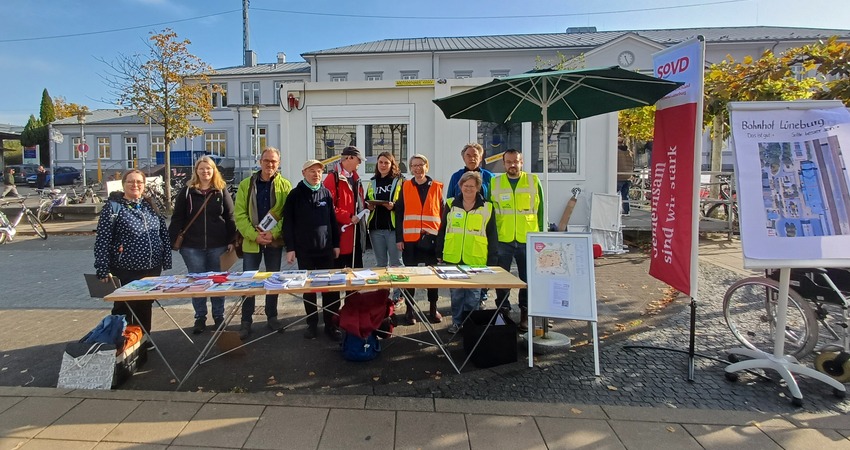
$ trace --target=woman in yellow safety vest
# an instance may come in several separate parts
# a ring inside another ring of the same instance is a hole
[[[396,220],[396,246],[402,253],[405,266],[415,266],[419,264],[432,265],[437,264],[436,239],[442,217],[443,195],[443,184],[426,175],[430,166],[427,157],[416,153],[410,158],[409,169],[413,176],[411,180],[404,181],[399,199],[395,204]],[[442,317],[437,308],[438,288],[428,288],[427,295],[430,307],[428,315],[429,323],[441,323]],[[408,299],[405,319],[408,326],[417,322],[412,303]],[[413,300],[415,289],[405,289],[406,297]]]
[[[438,234],[437,245],[438,262],[450,264],[481,265],[495,265],[497,261],[497,249],[498,237],[492,205],[481,196],[482,176],[477,172],[466,172],[460,178],[459,185],[461,193],[455,197],[447,200],[444,217]],[[452,316],[452,324],[447,331],[453,334],[459,331],[466,316],[472,311],[478,309],[481,298],[480,289],[450,289]]]

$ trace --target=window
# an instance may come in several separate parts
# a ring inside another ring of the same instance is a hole
[[[205,140],[205,151],[213,155],[220,156],[226,156],[226,132],[206,132],[204,136]]]
[[[211,104],[212,108],[224,108],[228,106],[227,99],[227,83],[219,83],[211,85],[217,87],[218,92],[211,90]]]
[[[250,152],[253,154],[254,145],[257,145],[260,153],[267,145],[267,128],[264,126],[257,126],[257,135],[259,138],[259,143],[255,144],[254,137],[254,131],[253,126],[249,126],[249,136],[251,140],[250,143],[252,151]]]
[[[407,142],[408,128],[408,124],[383,124],[379,125],[365,125],[365,131],[366,141],[364,145],[364,156],[366,157],[364,173],[374,173],[377,156],[381,153],[385,151],[391,152],[395,158],[403,174],[407,172],[408,147]]]
[[[151,145],[151,149],[152,153],[165,152],[165,141],[164,136],[158,136],[154,135],[156,136],[152,136]]]
[[[802,65],[798,63],[798,64],[791,65],[790,70],[792,74],[797,81],[802,81],[806,76],[806,72]]]
[[[74,137],[72,140],[72,146],[73,158],[76,159],[82,159],[82,155],[79,151],[79,145],[80,145],[82,141],[81,137]]]
[[[494,70],[490,70],[491,76],[495,78],[500,78],[509,76],[510,69],[494,69]]]
[[[356,126],[352,125],[329,125],[327,126],[318,126],[314,127],[316,148],[315,149],[315,159],[322,160],[340,154],[345,147],[351,145],[356,145]]]
[[[460,79],[471,78],[474,71],[470,70],[461,70],[459,71],[454,71],[454,74],[456,79]]]
[[[101,159],[111,159],[111,154],[110,137],[98,137],[97,140],[98,157]]]
[[[550,121],[548,128],[548,172],[553,173],[578,173],[579,165],[577,147],[577,121]],[[531,156],[529,163],[533,172],[543,172],[543,161],[542,146],[544,138],[540,122],[532,123]]]
[[[343,73],[329,73],[329,78],[331,82],[346,82],[347,80],[347,72]]]
[[[124,142],[125,151],[126,157],[126,168],[129,169],[137,167],[138,152],[137,137],[125,137]]]
[[[382,76],[383,72],[364,72],[366,81],[378,81],[382,80]]]
[[[280,102],[280,94],[281,88],[285,82],[281,81],[275,81],[274,84],[274,104],[278,105],[282,104]]]
[[[403,80],[415,80],[419,78],[418,75],[419,70],[411,70],[407,71],[400,71],[400,79]]]
[[[242,104],[260,104],[260,82],[242,82],[242,91],[243,99]]]
[[[518,123],[510,124],[501,124],[479,121],[477,129],[477,142],[481,144],[485,151],[484,155],[485,159],[503,152],[507,149],[516,149],[521,151],[522,147],[522,124]],[[504,172],[504,166],[500,158],[490,164],[485,164],[485,168],[495,173],[500,173]],[[523,170],[530,171],[530,161],[524,161]]]

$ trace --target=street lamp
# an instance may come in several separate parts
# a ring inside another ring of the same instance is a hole
[[[259,148],[258,123],[258,119],[260,112],[260,108],[258,104],[253,104],[251,112],[253,119],[253,131],[252,152],[253,157],[254,155],[254,159],[255,167],[257,164],[257,160],[260,154],[259,152]]]
[[[77,115],[77,120],[81,127],[81,142],[78,149],[81,154],[82,164],[82,175],[83,187],[87,186],[86,181],[86,157],[88,149],[85,139],[85,131],[84,127],[86,122],[86,112],[80,111]]]

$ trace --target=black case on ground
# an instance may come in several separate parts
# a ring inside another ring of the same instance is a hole
[[[477,367],[486,368],[517,361],[517,324],[506,314],[500,314],[505,323],[497,326],[495,319],[489,327],[469,360]],[[462,329],[464,350],[468,356],[493,316],[497,314],[497,310],[477,310],[470,313]]]

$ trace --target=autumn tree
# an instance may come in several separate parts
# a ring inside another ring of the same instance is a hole
[[[841,100],[846,106],[850,106],[850,44],[843,42],[839,42],[837,36],[832,36],[826,41],[820,41],[814,44],[791,49],[784,53],[781,59],[782,63],[788,67],[800,65],[805,72],[813,71],[819,76],[826,80],[815,88],[811,98],[818,99],[834,99]]]
[[[165,197],[171,199],[171,172],[170,159],[171,144],[176,138],[199,136],[204,130],[191,124],[192,119],[199,119],[211,124],[211,112],[210,90],[218,87],[210,87],[208,75],[214,72],[212,68],[187,50],[191,42],[187,39],[180,40],[175,32],[170,29],[166,29],[159,33],[152,33],[146,44],[149,50],[147,55],[120,55],[112,62],[103,61],[109,68],[109,74],[104,77],[115,98],[117,104],[137,110],[153,123],[163,127],[165,144]],[[166,202],[169,212],[171,208],[170,202]]]
[[[62,96],[58,96],[53,99],[53,104],[55,119],[62,119],[76,116],[79,114],[85,114],[89,112],[89,108],[86,106],[67,102]]]

